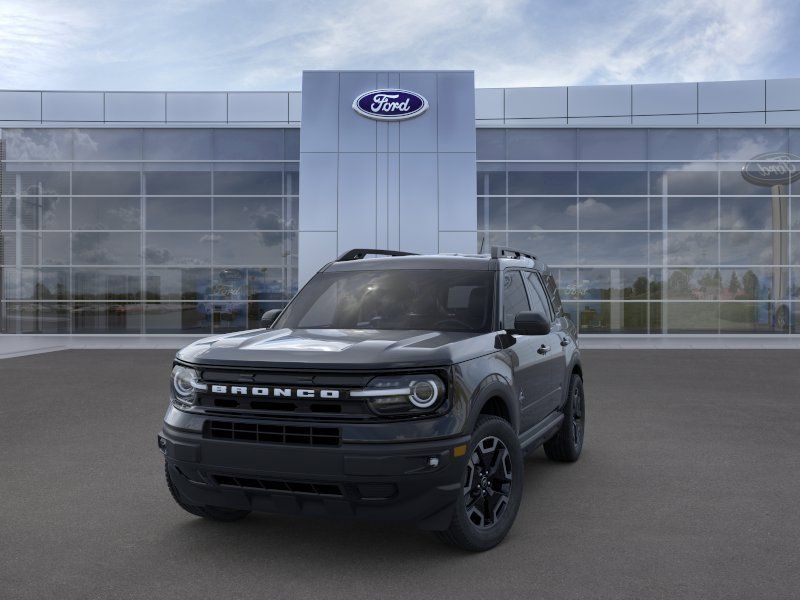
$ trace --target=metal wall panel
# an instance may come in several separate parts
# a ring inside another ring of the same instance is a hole
[[[673,83],[669,84],[645,84],[632,86],[632,111],[634,115],[657,115],[694,114],[697,110],[697,85],[693,83]]]
[[[752,80],[747,81],[704,82],[698,83],[698,104],[700,113],[744,112],[751,111],[765,111],[765,80]]]
[[[697,117],[696,113],[681,115],[634,115],[632,118],[632,124],[642,126],[646,125],[651,126],[671,126],[675,125],[684,126],[697,124]]]
[[[475,114],[474,72],[441,72],[436,74],[437,89],[436,93],[437,109],[437,128],[438,142],[436,150],[440,152],[461,152],[476,153]],[[471,122],[471,126],[464,125]]]
[[[435,73],[427,72],[401,72],[399,80],[399,87],[421,94],[428,100],[429,106],[426,112],[417,117],[399,122],[400,152],[436,152],[438,144],[437,129],[438,106],[437,93],[437,77]]]
[[[337,225],[338,153],[307,153],[301,152],[300,167],[300,186],[301,200],[299,204],[299,215],[300,229],[306,231],[336,231]]]
[[[400,153],[400,174],[399,189],[400,211],[399,233],[400,249],[420,253],[436,253],[438,249],[437,157],[436,153]],[[470,206],[463,209],[469,210]]]
[[[228,96],[228,122],[289,122],[289,102],[288,93],[284,92],[230,92]]]
[[[105,115],[106,121],[115,122],[164,122],[166,118],[166,95],[161,92],[106,92],[105,97]]]
[[[227,95],[222,92],[215,93],[201,92],[196,93],[172,92],[167,94],[167,120],[171,122],[227,122]]]
[[[289,122],[301,122],[301,108],[302,98],[301,93],[297,92],[289,92]]]
[[[456,232],[446,231],[440,231],[439,236],[439,252],[444,253],[475,253],[477,249],[477,240],[476,233],[472,231],[466,232],[460,231]]]
[[[605,86],[585,86],[569,87],[568,92],[568,115],[570,119],[574,117],[613,116],[631,115],[631,85],[607,85]]]
[[[0,91],[0,120],[5,121],[40,121],[42,117],[41,108],[41,93],[33,91]]]
[[[506,90],[502,88],[485,88],[475,90],[475,116],[477,120],[490,119],[504,119],[504,98]]]
[[[376,120],[367,119],[357,113],[352,107],[353,100],[364,92],[376,89],[377,83],[376,73],[366,72],[342,72],[339,78],[339,131],[338,136],[339,144],[338,148],[339,152],[376,152]]]
[[[800,110],[800,78],[795,78],[791,79],[766,80],[766,110],[771,111],[794,110]]]
[[[68,122],[72,121],[99,122],[104,121],[103,92],[42,92],[42,120],[47,121],[59,121]]]
[[[326,232],[300,231],[298,241],[301,251],[305,256],[305,260],[300,260],[298,267],[298,280],[301,285],[313,276],[319,269],[319,268],[337,257],[337,232]]]
[[[796,111],[772,111],[766,113],[766,125],[785,126],[800,126],[800,110]]]
[[[698,114],[698,121],[700,125],[733,126],[752,126],[765,124],[765,112],[739,112],[737,113],[724,113]]]
[[[602,116],[600,117],[570,117],[568,121],[570,125],[582,126],[593,125],[600,125],[604,126],[613,125],[629,125],[631,122],[631,116]]]
[[[302,109],[303,119],[301,130],[301,172],[302,170],[302,153],[317,152],[338,152],[339,78],[339,72],[304,72],[303,77]]]
[[[475,199],[477,194],[475,173],[475,154],[469,153],[438,153],[438,173],[439,231],[477,231],[477,210],[469,210],[475,203]],[[465,173],[472,173],[474,176],[465,176]]]
[[[370,248],[376,245],[377,230],[376,213],[376,153],[339,153],[338,182],[338,236],[340,253],[352,248],[363,247]]]
[[[510,88],[506,90],[505,99],[505,119],[552,118],[567,117],[567,87],[544,87],[542,88]]]

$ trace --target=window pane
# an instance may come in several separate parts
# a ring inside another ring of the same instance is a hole
[[[76,265],[137,265],[140,261],[140,234],[123,232],[86,232],[86,233],[72,233],[72,263]]]
[[[299,160],[300,136],[300,128],[288,128],[284,130],[284,158],[288,160]]]
[[[3,270],[2,290],[4,299],[25,300],[67,300],[69,296],[69,269],[65,268],[15,269],[7,268]]]
[[[62,129],[3,129],[3,140],[6,146],[6,160],[72,160],[72,136],[70,130]]]
[[[584,197],[579,200],[578,207],[580,228],[584,230],[599,229],[634,229],[647,230],[647,198],[636,198]]]
[[[721,229],[788,229],[788,198],[771,198],[757,197],[753,198],[742,197],[738,198],[721,198]]]
[[[788,233],[754,232],[722,232],[720,236],[720,264],[747,265],[781,264],[782,260],[785,264],[785,259],[779,254],[773,254],[774,250],[788,247]]]
[[[717,130],[709,129],[650,129],[648,137],[648,156],[650,160],[715,160],[717,156]]]
[[[146,229],[151,230],[211,230],[211,198],[207,197],[193,198],[189,197],[183,198],[161,198],[147,197],[146,202]]]
[[[789,274],[788,269],[776,267],[766,268],[753,267],[749,268],[721,269],[722,288],[721,297],[724,300],[785,300],[789,298]]]
[[[75,304],[72,315],[73,333],[140,333],[142,324],[142,306],[138,303],[121,303],[97,303]]]
[[[146,233],[145,260],[147,265],[211,265],[212,240],[215,236],[210,233],[178,233],[174,232],[156,233]]]
[[[282,160],[284,156],[284,129],[216,129],[214,131],[215,151],[214,158],[221,160]]]
[[[504,273],[503,286],[503,327],[507,329],[514,327],[515,318],[518,313],[530,310],[529,301],[520,273],[516,271],[508,271]]]
[[[647,131],[642,129],[580,129],[579,134],[579,159],[586,160],[642,160],[647,158],[646,149]]]
[[[283,175],[281,166],[272,167],[259,165],[255,165],[251,168],[240,166],[242,170],[217,170],[214,174],[214,194],[245,195],[279,195],[283,193],[282,184]]]
[[[518,195],[575,195],[577,188],[577,174],[574,169],[559,165],[563,170],[556,170],[550,165],[546,166],[547,170],[540,170],[544,165],[509,164],[508,182],[509,194]]]
[[[235,300],[284,300],[290,297],[285,280],[285,271],[280,268],[230,268],[228,269],[216,269],[214,273],[214,292],[223,294]]]
[[[21,216],[22,229],[66,230],[70,228],[70,218],[69,211],[70,199],[65,197],[43,197],[25,197],[21,198],[22,215]]]
[[[613,265],[646,264],[648,255],[648,238],[647,233],[581,233],[579,240],[579,264],[588,265]]]
[[[718,195],[718,174],[713,165],[657,165],[651,165],[650,180],[650,193],[657,195]],[[688,170],[680,170],[684,168]]]
[[[778,152],[785,153],[789,151],[788,129],[747,129],[727,128],[719,130],[719,158],[723,160],[732,160],[736,159],[749,160],[758,155],[769,152]]]
[[[46,233],[23,233],[21,240],[22,248],[21,257],[23,265],[62,265],[69,264],[69,233]]]
[[[788,311],[788,306],[779,307],[772,303],[764,302],[721,302],[720,307],[720,327],[721,333],[788,333],[788,320],[784,311]],[[779,308],[784,314],[778,313]]]
[[[94,268],[90,269],[76,268],[73,271],[73,299],[78,300],[141,300],[141,274],[138,268]]]
[[[718,333],[719,327],[719,304],[715,302],[667,302],[663,305],[663,316],[667,333]]]
[[[56,334],[69,333],[70,305],[59,303],[40,303],[29,302],[25,303],[5,303],[6,314],[4,321],[0,325],[2,333],[41,334]]]
[[[479,195],[502,195],[506,194],[506,177],[505,164],[479,164],[477,174],[477,187]]]
[[[284,201],[280,198],[254,198],[216,197],[214,201],[214,225],[216,230],[246,230],[250,229],[269,230],[279,230],[288,228],[292,224],[285,220],[282,213]]]
[[[667,260],[670,265],[711,265],[718,264],[718,234],[714,233],[667,233]]]
[[[146,311],[145,320],[145,333],[191,333],[202,334],[211,332],[211,310],[208,305],[195,303],[148,303],[144,306]]]
[[[3,194],[12,195],[18,194],[31,196],[52,195],[66,195],[70,194],[69,179],[69,173],[66,165],[59,165],[60,170],[44,171],[42,165],[35,165],[34,170],[23,170],[21,165],[9,164],[3,176]]]
[[[579,297],[588,300],[646,300],[648,296],[648,284],[647,269],[632,269],[604,268],[586,269],[582,268],[579,272],[580,282]]]
[[[151,300],[200,300],[209,298],[212,292],[211,279],[211,270],[207,268],[149,268],[145,271],[146,285],[146,299]]]
[[[667,283],[666,298],[672,300],[676,299],[685,300],[717,300],[720,296],[720,273],[718,269],[699,269],[685,268],[683,269],[668,269],[667,274]]]
[[[144,129],[143,158],[147,160],[209,160],[213,157],[212,144],[212,134],[210,129]]]
[[[149,171],[145,173],[145,187],[147,195],[209,195],[211,191],[211,172],[199,170],[185,170],[183,171]]]
[[[118,195],[138,195],[140,191],[140,175],[138,171],[74,171],[72,175],[72,193],[78,195],[82,194],[89,195],[101,195],[105,194]]]
[[[274,233],[216,233],[214,237],[214,250],[215,264],[222,265],[242,266],[247,265],[282,265],[290,255],[296,255],[296,242],[294,234]]]
[[[601,195],[627,195],[646,194],[648,175],[646,171],[620,170],[582,170],[579,174],[579,188],[582,195],[594,194]]]
[[[502,129],[486,129],[480,128],[476,130],[476,138],[477,160],[506,160],[506,155],[505,141],[506,139],[506,130]]]
[[[667,220],[668,228],[674,230],[678,229],[697,230],[707,229],[714,230],[718,229],[718,201],[716,197],[672,197],[667,199]]]
[[[74,197],[72,201],[73,210],[72,219],[72,228],[78,230],[123,230],[140,228],[140,197]]]
[[[79,160],[139,160],[141,156],[142,131],[137,129],[76,129],[74,133],[74,159]]]
[[[742,170],[743,164],[720,164],[720,193],[728,195],[771,195],[773,192],[773,186],[756,184],[744,179]]]
[[[527,283],[528,296],[530,303],[530,310],[540,314],[549,320],[553,320],[553,316],[547,296],[539,280],[537,275],[531,272],[523,272],[523,278]]]
[[[581,333],[625,333],[642,334],[648,332],[647,317],[648,304],[643,302],[599,302],[593,303],[581,302],[578,309],[580,313],[580,324],[579,328]]]
[[[222,299],[205,305],[211,311],[212,326],[214,332],[230,332],[243,330],[247,328],[248,306],[246,303],[238,302],[232,302],[226,299]]]
[[[508,160],[575,160],[577,153],[576,130],[548,129],[508,129],[507,134]]]
[[[495,240],[487,239],[484,251],[488,251],[489,245],[508,245],[531,253],[543,260],[549,265],[577,265],[577,235],[572,233],[522,232],[520,233],[509,233],[507,242],[501,239]]]
[[[561,197],[551,198],[508,198],[508,228],[513,230],[536,229],[562,229],[575,230],[577,223],[577,210],[575,198]]]
[[[496,198],[478,197],[478,230],[488,229],[497,230],[503,230],[507,229],[506,216],[506,209],[507,199],[504,197]]]

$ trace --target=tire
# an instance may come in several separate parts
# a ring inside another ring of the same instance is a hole
[[[581,454],[584,439],[585,427],[585,401],[582,378],[574,372],[571,377],[567,400],[563,409],[564,418],[560,427],[554,436],[544,443],[544,450],[547,457],[551,460],[559,462],[576,462]]]
[[[166,479],[168,488],[173,498],[178,505],[186,511],[193,515],[216,521],[229,522],[238,521],[249,515],[251,511],[247,510],[233,509],[209,506],[199,506],[191,504],[185,501],[176,488],[172,480],[166,461],[164,465]]]
[[[523,457],[517,434],[506,420],[494,416],[481,416],[478,421],[469,444],[468,457],[462,482],[464,493],[456,502],[453,517],[448,529],[436,534],[442,541],[468,551],[479,552],[489,550],[501,542],[510,530],[517,515],[523,493],[524,471]]]

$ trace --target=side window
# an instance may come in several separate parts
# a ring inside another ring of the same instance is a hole
[[[560,297],[555,279],[552,275],[548,275],[545,280],[547,286],[547,290],[550,295],[551,301],[556,314],[557,315],[563,314],[563,308],[561,302]]]
[[[531,310],[541,314],[552,321],[553,316],[548,303],[547,297],[538,277],[534,272],[525,272],[524,276],[529,286],[529,291],[531,291]]]
[[[529,300],[519,271],[506,271],[503,275],[503,328],[513,328],[516,315],[521,312],[530,310]]]

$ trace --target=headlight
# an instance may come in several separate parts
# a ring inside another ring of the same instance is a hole
[[[171,378],[171,397],[175,406],[186,408],[192,406],[196,403],[196,392],[199,390],[207,390],[206,384],[200,382],[200,375],[193,369],[179,365],[173,367]]]
[[[361,390],[350,391],[350,396],[356,398],[366,398],[371,410],[380,415],[393,415],[418,414],[432,412],[440,406],[446,397],[444,384],[441,378],[435,375],[407,375],[380,377],[371,380],[367,387]]]

